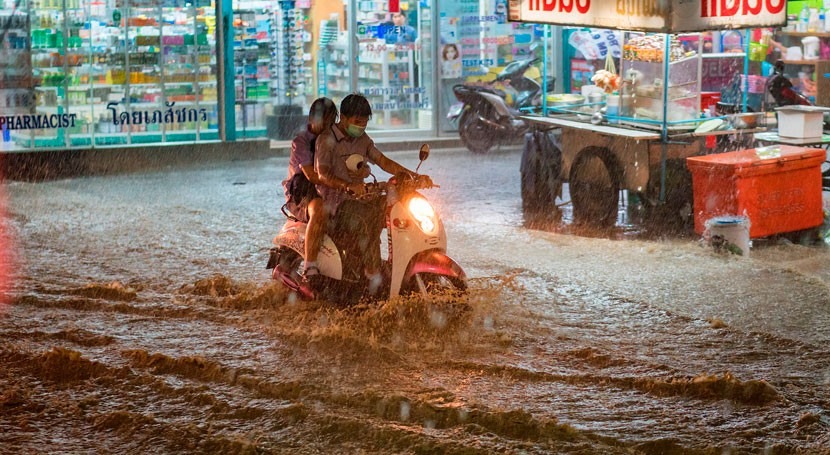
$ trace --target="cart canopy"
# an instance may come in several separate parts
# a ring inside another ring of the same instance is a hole
[[[714,30],[783,26],[786,22],[786,0],[513,0],[509,0],[509,20],[515,22],[539,23],[624,30],[635,30],[665,33],[696,32]]]

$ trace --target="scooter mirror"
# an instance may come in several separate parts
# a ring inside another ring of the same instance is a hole
[[[428,144],[423,144],[420,149],[419,152],[419,160],[421,161],[425,161],[429,156],[430,152],[430,148]]]

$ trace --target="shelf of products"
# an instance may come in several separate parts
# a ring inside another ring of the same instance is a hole
[[[264,127],[264,104],[268,103],[272,94],[270,85],[271,79],[271,63],[276,56],[272,56],[269,27],[273,27],[272,15],[264,8],[257,9],[234,9],[234,56],[236,113],[237,123],[241,126],[242,134],[246,134],[250,131],[262,131]]]
[[[0,43],[0,111],[5,116],[12,116],[20,114],[32,114],[35,102],[35,94],[33,88],[36,82],[32,77],[30,35],[30,17],[28,13],[22,12],[11,12],[0,16],[0,30],[4,31],[5,37]],[[10,140],[10,130],[3,124],[2,131],[2,140],[0,149],[5,149]]]
[[[621,88],[620,116],[649,123],[663,122],[666,111],[665,121],[675,126],[682,125],[695,126],[694,121],[700,117],[701,46],[700,34],[670,35],[625,32],[620,74],[623,80]],[[665,62],[667,43],[669,47],[668,57],[669,63]],[[668,101],[668,107],[663,105],[664,99]]]
[[[28,5],[31,22],[31,74],[37,82],[35,114],[67,116],[71,119],[67,127],[30,129],[14,134],[15,142],[25,147],[41,147],[107,145],[186,140],[216,139],[218,135],[217,87],[214,9],[209,0],[118,0],[79,8],[77,0],[36,0]]]
[[[371,120],[371,126],[375,128],[400,128],[417,120],[417,99],[418,93],[415,82],[415,51],[404,46],[388,45],[380,40],[359,43],[357,76],[359,92],[365,95],[371,104],[374,114]],[[332,96],[341,97],[351,92],[349,84],[349,60],[345,34],[341,34],[336,41],[329,45],[330,51],[326,72],[328,80],[327,90]]]
[[[782,61],[785,65],[784,73],[791,81],[795,90],[812,100],[817,106],[830,106],[830,80],[824,75],[830,73],[830,59],[787,59],[785,54]],[[825,42],[830,37],[830,33],[818,32],[800,32],[780,30],[776,32],[776,39],[784,48],[795,47],[804,48],[802,39],[808,37],[815,37]]]

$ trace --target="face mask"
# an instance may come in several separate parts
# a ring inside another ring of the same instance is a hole
[[[350,124],[346,129],[346,133],[350,136],[354,138],[357,138],[363,135],[365,130],[365,127],[361,127],[356,125]]]

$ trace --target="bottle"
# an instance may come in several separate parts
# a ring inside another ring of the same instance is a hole
[[[799,18],[796,31],[803,33],[807,32],[808,28],[810,14],[810,10],[805,1],[804,6],[799,14]]]
[[[810,8],[809,12],[808,25],[808,32],[813,33],[819,31],[820,24],[819,21],[819,11],[815,8]]]

